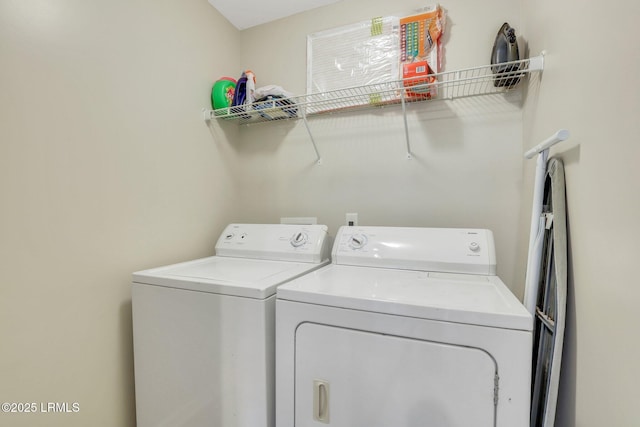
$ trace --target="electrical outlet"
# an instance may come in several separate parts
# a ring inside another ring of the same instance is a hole
[[[358,224],[358,214],[356,213],[346,213],[346,225],[351,226],[357,226]]]

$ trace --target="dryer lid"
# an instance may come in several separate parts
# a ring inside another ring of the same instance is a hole
[[[332,264],[279,287],[277,293],[279,299],[349,309],[475,325],[530,331],[532,330],[532,316],[497,276],[458,274],[337,265]]]

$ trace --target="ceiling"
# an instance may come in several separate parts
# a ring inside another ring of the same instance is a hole
[[[339,0],[208,0],[211,5],[215,8],[229,21],[237,28],[241,30],[272,21],[298,13],[341,1]]]

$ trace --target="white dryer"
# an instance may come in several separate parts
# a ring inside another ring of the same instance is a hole
[[[333,245],[332,264],[279,287],[276,306],[277,343],[276,422],[278,427],[303,427],[329,425],[337,427],[410,427],[427,426],[450,427],[528,427],[529,418],[532,333],[532,316],[496,275],[495,252],[492,233],[487,230],[378,227],[342,227]]]
[[[230,224],[217,241],[215,256],[134,273],[132,288],[136,411],[138,427],[274,427],[275,405],[275,295],[277,286],[329,263],[329,244],[326,226]]]

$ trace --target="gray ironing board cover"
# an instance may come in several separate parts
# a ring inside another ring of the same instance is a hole
[[[567,241],[564,167],[561,160],[552,157],[547,164],[541,220],[545,227],[540,279],[537,298],[534,332],[532,387],[531,427],[554,427],[558,393],[566,313],[567,281]]]

